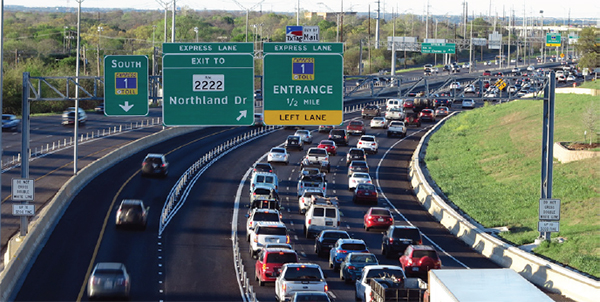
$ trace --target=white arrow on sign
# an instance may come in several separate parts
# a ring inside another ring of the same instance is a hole
[[[240,110],[240,114],[236,119],[238,122],[241,118],[245,118],[247,115],[247,110],[242,110],[241,112]]]
[[[135,104],[129,105],[128,100],[127,102],[126,100],[124,105],[120,105],[119,103],[119,106],[126,112],[128,112],[134,105]]]

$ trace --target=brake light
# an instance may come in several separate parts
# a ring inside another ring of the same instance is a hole
[[[418,245],[422,245],[422,240],[421,238],[418,242]]]
[[[283,284],[282,285],[282,290],[285,294],[286,290],[287,287],[285,283]]]
[[[345,250],[338,250],[338,253],[349,253]]]
[[[391,238],[390,236],[389,241],[390,244],[394,242],[394,238]]]
[[[289,236],[290,235],[286,236],[286,243],[289,244],[290,243],[290,239]],[[283,254],[282,252],[281,254]]]
[[[324,291],[327,292],[328,290],[328,285],[326,285],[328,284],[324,285]]]
[[[148,163],[144,162],[143,161],[142,166],[144,166]]]
[[[252,227],[253,223],[253,221],[250,221],[249,224],[250,227]]]
[[[117,281],[117,282],[119,285],[123,285],[123,286],[127,285],[127,280],[124,278],[119,278]]]
[[[339,227],[341,222],[338,220],[338,227]]]
[[[308,224],[311,224],[311,219],[309,219],[308,222]]]
[[[92,276],[91,280],[92,284],[96,285],[101,283],[101,279],[97,277],[93,276]]]
[[[348,266],[349,271],[350,270],[353,270],[357,268],[354,266]]]
[[[166,165],[164,163],[160,166],[162,167],[165,167]]]
[[[255,236],[254,241],[256,244],[258,242],[257,238],[259,237]]]

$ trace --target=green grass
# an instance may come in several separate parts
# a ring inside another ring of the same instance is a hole
[[[587,81],[583,83],[580,87],[582,88],[599,89],[600,89],[600,80],[597,80],[593,81]]]
[[[427,149],[426,162],[434,180],[452,201],[471,216],[486,227],[508,226],[511,231],[500,233],[502,237],[518,245],[532,242],[537,238],[538,206],[540,195],[542,127],[542,101],[522,100],[498,106],[489,106],[466,112],[452,118],[432,136]],[[561,210],[560,233],[552,233],[552,237],[566,237],[566,243],[542,245],[535,252],[569,265],[600,278],[600,177],[597,158],[562,164],[555,160],[553,178],[553,198],[561,199]],[[583,112],[591,104],[598,108],[600,101],[598,97],[575,95],[557,95],[555,111],[555,141],[575,141],[583,139],[584,126],[581,121]]]

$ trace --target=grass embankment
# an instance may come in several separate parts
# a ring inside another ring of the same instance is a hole
[[[448,120],[444,126],[433,135],[427,148],[426,163],[435,181],[450,199],[468,214],[486,227],[508,226],[511,231],[501,233],[502,237],[518,245],[534,242],[538,235],[537,229],[541,174],[542,110],[543,101],[521,100],[497,106],[488,106],[463,113]],[[553,238],[562,237],[567,240],[563,243],[544,243],[533,251],[597,277],[600,277],[600,183],[598,158],[577,161],[564,164],[554,161],[553,184],[553,198],[561,200],[560,233],[552,233]],[[583,139],[584,127],[582,121],[583,112],[592,104],[599,109],[600,101],[598,97],[575,95],[557,95],[555,111],[555,141],[575,141]]]
[[[587,81],[581,84],[583,85],[579,86],[581,88],[598,89],[600,90],[600,80],[596,80],[592,81]]]

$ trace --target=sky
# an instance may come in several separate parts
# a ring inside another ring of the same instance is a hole
[[[540,10],[543,10],[543,17],[568,18],[570,13],[570,19],[575,20],[582,18],[596,18],[600,21],[600,0],[573,0],[574,5],[569,6],[570,1],[548,0],[476,0],[467,1],[469,14],[482,15],[487,16],[491,8],[492,15],[508,16],[512,9],[517,18],[522,18],[524,11],[527,16],[541,17]],[[322,11],[340,10],[343,2],[344,11],[367,12],[370,4],[371,11],[375,11],[377,6],[377,0],[237,0],[176,0],[177,7],[187,7],[199,10],[237,10],[248,9],[254,11],[273,12],[295,12],[298,2],[301,10]],[[171,0],[83,0],[82,7],[106,8],[118,8],[157,9],[164,7],[164,3],[172,3]],[[381,13],[391,14],[392,10],[402,13],[425,14],[428,0],[415,1],[399,0],[380,0]],[[462,6],[463,0],[429,0],[429,14],[434,15],[461,15],[463,10]],[[77,7],[77,0],[4,0],[4,5],[21,5],[35,7]]]

